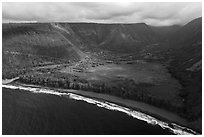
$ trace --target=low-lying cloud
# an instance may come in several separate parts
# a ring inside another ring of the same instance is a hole
[[[6,22],[31,21],[46,22],[86,22],[109,23],[134,23],[143,22],[155,26],[173,25],[177,24],[179,25],[183,25],[196,18],[202,16],[202,4],[197,2],[198,3],[177,3],[179,2],[171,3],[135,3],[110,3],[88,2],[84,3],[80,2],[74,2],[64,3],[60,2],[56,3],[52,2],[48,3],[30,3],[32,2],[26,3],[19,2],[17,3],[12,3],[3,3],[2,14],[3,20],[1,21]]]

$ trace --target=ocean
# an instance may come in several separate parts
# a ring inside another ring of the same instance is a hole
[[[116,111],[109,110],[102,107],[82,101],[72,99],[68,96],[58,96],[49,94],[37,93],[33,93],[28,91],[16,89],[12,89],[2,88],[2,131],[3,135],[13,135],[11,134],[20,135],[18,134],[25,135],[69,135],[67,134],[78,135],[116,135],[129,135],[133,134],[140,135],[153,135],[157,134],[161,135],[166,134],[174,134],[166,129],[164,129],[157,125],[153,125],[149,124],[144,121],[136,119],[124,113]]]

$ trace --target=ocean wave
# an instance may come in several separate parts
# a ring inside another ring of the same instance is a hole
[[[155,125],[159,125],[161,128],[166,129],[167,129],[175,134],[182,135],[188,135],[197,134],[196,132],[186,127],[183,127],[174,123],[167,123],[160,120],[144,113],[125,107],[112,103],[105,101],[100,101],[90,98],[75,94],[71,93],[65,93],[54,91],[56,90],[42,88],[36,87],[25,87],[18,85],[2,85],[2,87],[12,89],[18,89],[23,90],[30,91],[34,93],[38,93],[49,94],[60,96],[67,96],[71,99],[82,101],[92,104],[96,105],[99,107],[115,111],[123,112],[132,117],[146,122],[149,124]]]

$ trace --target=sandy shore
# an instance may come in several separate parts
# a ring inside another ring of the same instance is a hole
[[[188,121],[185,119],[181,117],[176,114],[166,110],[144,103],[127,99],[125,99],[118,97],[106,94],[92,92],[79,90],[64,89],[50,88],[49,86],[49,89],[57,90],[59,92],[67,92],[76,94],[88,97],[93,98],[100,100],[102,100],[110,102],[136,110],[140,111],[155,117],[161,119],[161,120],[165,120],[171,122],[176,123],[183,126],[188,126]],[[19,84],[23,86],[34,87],[40,87],[40,86],[24,84]],[[45,88],[44,86],[43,88]]]
[[[180,125],[187,126],[188,124],[188,122],[183,118],[174,113],[155,107],[151,105],[146,104],[141,102],[135,101],[114,96],[105,94],[97,93],[85,91],[75,90],[61,90],[60,88],[61,91],[74,93],[77,94],[89,97],[98,99],[103,100],[117,104],[123,106],[130,108],[132,108],[151,115],[157,117],[168,120],[169,121],[180,124]]]
[[[191,128],[192,128],[187,120],[181,117],[176,114],[166,110],[144,103],[132,100],[126,99],[106,94],[92,92],[79,90],[65,89],[55,88],[40,86],[36,85],[19,83],[20,82],[16,81],[9,84],[8,85],[25,88],[27,87],[28,89],[31,88],[44,89],[51,92],[55,92],[56,90],[56,95],[61,94],[72,93],[76,95],[81,95],[81,97],[89,98],[100,102],[104,102],[105,103],[106,101],[112,103],[119,105],[119,106],[128,108],[136,111],[140,111],[140,112],[153,117],[161,121],[162,121],[168,125],[170,129],[174,130],[174,129],[179,131],[179,134],[183,134],[186,131],[187,134],[199,134],[201,133],[192,130]],[[8,84],[4,84],[2,85],[6,85]],[[173,128],[170,127],[173,126]]]
[[[20,78],[18,77],[16,77],[12,79],[2,79],[2,84],[8,84]]]

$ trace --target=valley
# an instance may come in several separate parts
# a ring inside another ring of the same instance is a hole
[[[46,87],[64,89],[82,90],[82,92],[91,92],[114,96],[126,99],[133,100],[148,104],[171,112],[183,118],[187,121],[187,126],[201,133],[202,125],[202,69],[202,40],[201,35],[202,19],[198,18],[184,26],[164,28],[151,27],[143,23],[129,24],[108,24],[86,23],[22,23],[18,24],[12,23],[2,25],[3,30],[2,59],[2,79],[9,79],[19,77],[13,84],[31,84]]]

